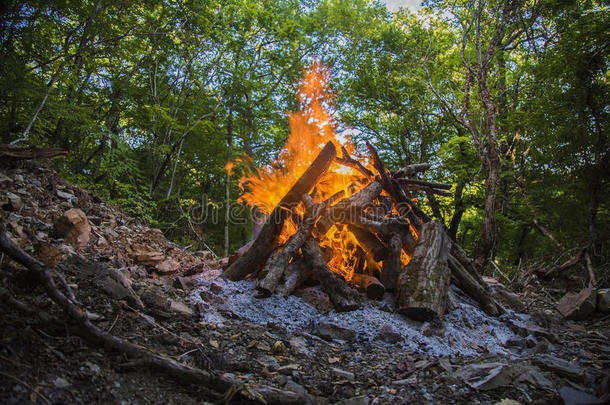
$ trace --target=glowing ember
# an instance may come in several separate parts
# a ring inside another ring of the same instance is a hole
[[[290,135],[278,158],[256,172],[245,175],[241,180],[240,185],[244,191],[239,201],[258,208],[262,213],[269,214],[306,170],[327,142],[332,142],[338,150],[344,149],[373,172],[374,166],[364,157],[359,154],[350,138],[340,139],[336,136],[333,120],[326,107],[331,100],[329,89],[330,72],[317,61],[305,74],[298,94],[302,109],[298,112],[291,113],[289,117]],[[329,268],[350,281],[357,266],[363,269],[371,271],[379,269],[380,265],[370,258],[362,265],[358,263],[357,251],[360,246],[356,237],[343,225],[334,225],[320,239],[320,246],[333,253],[328,262]],[[316,202],[321,202],[340,191],[344,191],[344,197],[348,197],[358,192],[372,180],[353,168],[333,162],[327,172],[316,185],[313,196]],[[280,244],[285,242],[297,231],[297,226],[290,218],[285,222],[280,239]],[[411,259],[403,252],[401,259],[403,266]],[[304,208],[301,203],[294,214],[303,214]],[[228,162],[226,168],[230,174],[233,164]]]

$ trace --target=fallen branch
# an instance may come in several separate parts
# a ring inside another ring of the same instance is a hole
[[[243,394],[264,403],[273,404],[296,404],[294,393],[287,394],[283,391],[268,387],[249,384],[245,385],[238,384],[223,375],[219,375],[213,372],[191,367],[183,364],[166,356],[154,353],[143,347],[124,340],[102,330],[91,323],[84,311],[77,306],[65,295],[59,290],[46,266],[19,248],[7,235],[4,225],[0,223],[0,250],[32,272],[38,279],[47,294],[76,324],[76,332],[82,337],[109,350],[115,350],[136,359],[148,367],[158,369],[184,383],[202,385],[216,392],[224,392],[236,389]]]

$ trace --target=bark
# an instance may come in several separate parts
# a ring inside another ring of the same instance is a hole
[[[289,209],[298,203],[301,199],[303,194],[307,193],[311,190],[326,171],[335,158],[336,154],[336,150],[333,144],[329,142],[322,150],[306,171],[292,187],[270,214],[257,237],[249,250],[242,255],[223,272],[222,277],[232,280],[239,280],[249,274],[259,270],[272,252],[277,246],[278,237],[281,233],[284,222],[290,213]]]
[[[331,271],[324,260],[322,253],[316,240],[309,238],[303,246],[303,252],[304,258],[312,268],[314,274],[320,283],[322,290],[327,294],[334,305],[337,311],[350,311],[360,308],[360,298],[357,292],[349,286],[341,276]]]
[[[447,304],[450,281],[450,272],[447,262],[449,255],[451,243],[440,222],[433,221],[427,223],[422,226],[420,237],[411,260],[399,277],[397,285],[396,300],[398,312],[406,315],[411,318],[422,321],[428,321],[443,315]]]
[[[448,261],[450,270],[456,281],[456,285],[460,288],[467,294],[478,302],[483,310],[483,311],[492,316],[497,316],[504,312],[502,308],[497,304],[491,295],[490,291],[477,281],[454,256],[450,256]]]
[[[325,208],[327,204],[315,204],[308,194],[303,194],[303,200],[307,208],[304,218],[297,231],[289,240],[284,247],[275,251],[270,257],[261,273],[262,276],[257,284],[257,288],[263,295],[268,296],[274,292],[289,262],[302,246],[305,241],[310,235],[314,225]]]
[[[351,281],[356,285],[359,290],[365,293],[367,297],[371,299],[378,300],[382,299],[385,292],[385,288],[383,284],[375,277],[369,275],[363,274],[354,274],[354,275]]]
[[[401,236],[395,233],[391,235],[388,245],[388,254],[383,263],[381,275],[381,281],[386,289],[389,291],[395,291],[397,282],[402,269],[401,259],[402,243]]]
[[[284,271],[284,280],[282,284],[277,287],[276,292],[284,297],[288,297],[290,295],[309,278],[314,274],[310,266],[308,266],[306,262],[300,258],[295,258],[286,268]]]
[[[454,194],[454,212],[449,225],[448,233],[450,237],[453,241],[457,241],[456,240],[457,233],[461,219],[465,210],[463,199],[462,197],[465,184],[464,182],[459,182],[456,187]]]
[[[392,173],[393,178],[398,178],[411,177],[417,174],[417,173],[427,171],[430,167],[430,163],[419,163],[415,164],[412,164],[404,167]]]

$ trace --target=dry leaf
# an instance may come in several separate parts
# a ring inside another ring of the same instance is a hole
[[[332,364],[339,362],[340,362],[340,358],[336,357],[329,357],[328,360],[329,363]]]

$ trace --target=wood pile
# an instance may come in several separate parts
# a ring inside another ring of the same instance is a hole
[[[373,146],[366,143],[376,174],[352,157],[343,149],[339,158],[334,143],[328,142],[308,168],[285,195],[268,217],[256,239],[223,271],[223,278],[238,280],[248,277],[257,277],[257,289],[263,298],[277,293],[286,297],[309,279],[316,279],[339,311],[348,311],[360,307],[364,294],[371,299],[381,299],[385,292],[393,292],[398,311],[414,319],[429,320],[444,314],[447,308],[450,283],[453,283],[478,302],[483,310],[491,315],[499,315],[503,309],[494,300],[489,289],[461,247],[451,241],[442,225],[424,213],[413,196],[416,191],[447,196],[450,185],[417,180],[416,176],[431,166],[424,163],[411,165],[394,172],[387,171]],[[316,186],[334,161],[354,169],[360,174],[360,190],[347,197],[341,192],[321,201],[316,193]],[[356,253],[348,260],[353,263],[348,278],[332,270],[328,262],[335,253],[331,247],[321,245],[320,241],[335,224],[347,228],[356,241]],[[297,225],[296,231],[288,238],[280,238],[288,220]]]

